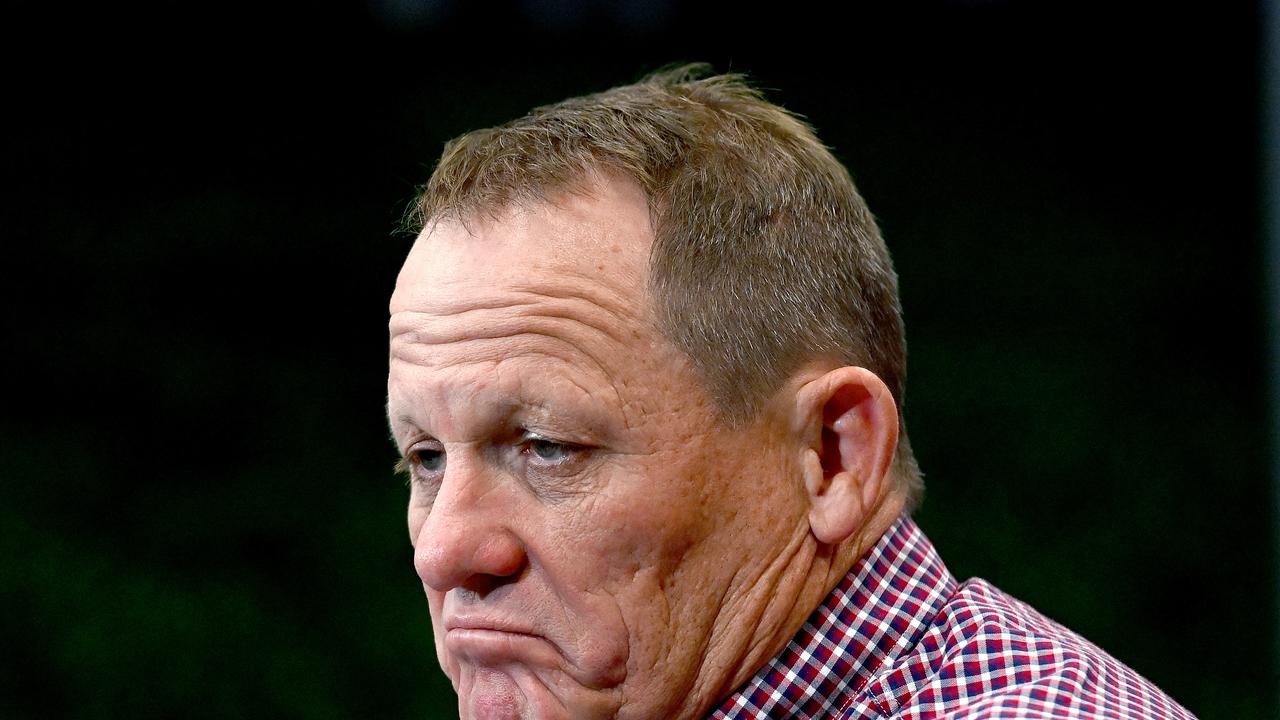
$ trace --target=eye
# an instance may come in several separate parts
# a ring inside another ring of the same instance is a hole
[[[569,464],[578,459],[587,450],[583,446],[571,443],[556,440],[530,433],[525,436],[521,451],[532,463],[546,467],[557,467]]]
[[[432,473],[444,471],[446,462],[445,453],[440,449],[424,449],[416,450],[411,453],[411,462],[419,467],[424,471]]]
[[[420,481],[426,477],[442,474],[446,466],[446,455],[442,447],[435,441],[417,443],[410,447],[399,464],[398,469],[408,472],[411,480]]]
[[[530,487],[534,493],[547,500],[561,499],[584,491],[593,475],[594,459],[598,447],[556,439],[531,430],[523,430],[519,441],[510,446],[516,454],[510,469]]]
[[[568,445],[548,439],[535,437],[530,440],[528,446],[531,453],[541,460],[558,465],[570,457],[571,449]]]

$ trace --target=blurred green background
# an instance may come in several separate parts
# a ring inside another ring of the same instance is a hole
[[[3,718],[454,717],[453,697],[435,662],[425,601],[413,572],[403,513],[406,496],[384,422],[386,300],[410,238],[394,232],[402,211],[450,136],[507,120],[537,105],[631,81],[672,60],[700,60],[751,74],[773,99],[806,116],[851,170],[881,223],[900,272],[912,362],[906,411],[929,491],[918,517],[957,576],[981,575],[1097,642],[1205,718],[1274,718],[1276,607],[1268,492],[1263,290],[1266,279],[1259,216],[1259,9],[1244,2],[1185,9],[1076,3],[946,2],[833,12],[796,2],[748,12],[743,5],[551,0],[495,3],[377,0],[362,3],[249,6],[202,4],[128,10],[51,5],[6,14],[7,119],[0,302],[7,361],[0,442],[0,710]]]

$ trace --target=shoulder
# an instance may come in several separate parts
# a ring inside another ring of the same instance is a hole
[[[860,704],[868,713],[849,712],[846,716],[875,715],[898,718],[941,718],[993,720],[999,718],[1161,718],[1188,719],[1194,717],[1151,683],[1092,643],[979,578],[960,584],[914,647],[887,666],[845,708],[851,712]]]

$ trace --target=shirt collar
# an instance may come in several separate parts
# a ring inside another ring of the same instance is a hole
[[[903,514],[831,592],[788,645],[739,690],[725,700],[709,717],[719,720],[783,716],[810,717],[825,716],[840,709],[873,677],[879,668],[916,644],[957,584],[927,538],[910,517]]]

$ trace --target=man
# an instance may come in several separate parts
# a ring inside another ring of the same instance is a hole
[[[429,600],[439,661],[455,687],[464,718],[1011,717],[1191,717],[1166,695],[1092,645],[981,580],[955,581],[909,514],[922,489],[900,412],[906,365],[896,277],[874,221],[847,173],[803,124],[731,75],[696,79],[697,68],[680,68],[632,85],[546,107],[500,128],[473,132],[450,143],[417,205],[420,234],[400,274],[390,308],[389,418],[412,485],[408,517],[416,567]]]

